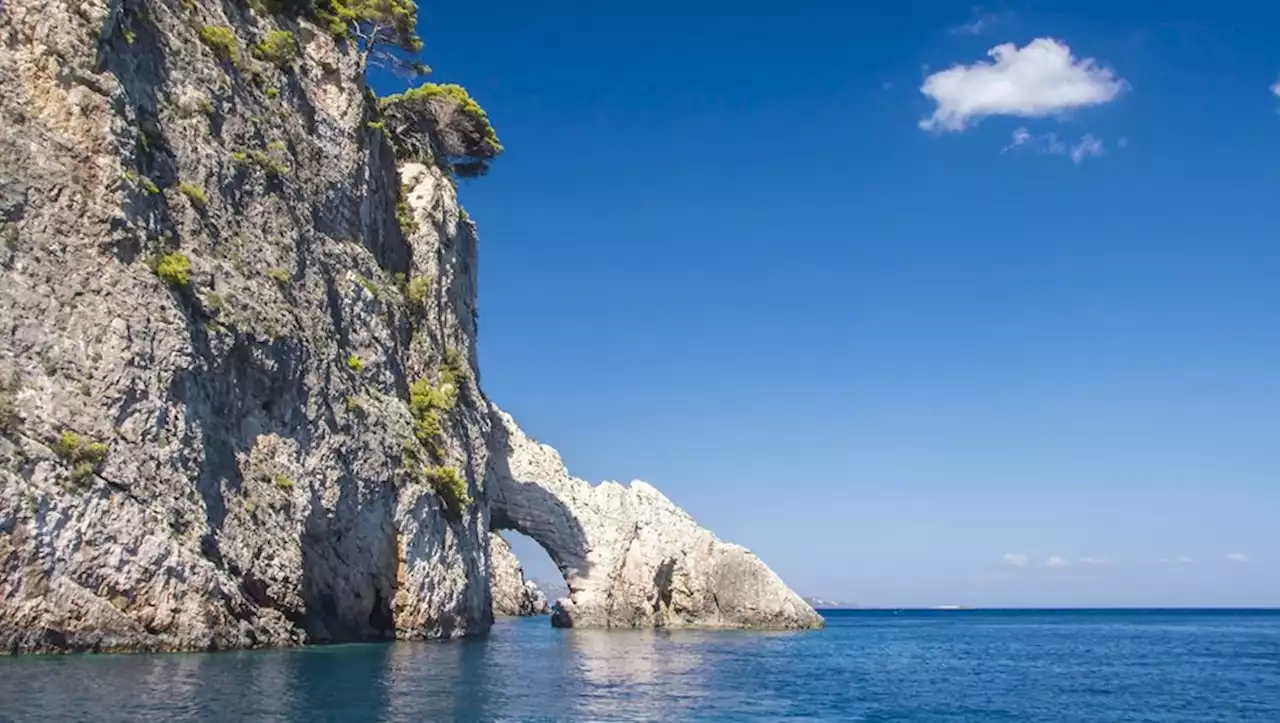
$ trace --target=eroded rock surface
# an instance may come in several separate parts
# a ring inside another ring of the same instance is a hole
[[[508,616],[533,616],[549,614],[550,610],[546,597],[535,582],[526,579],[521,565],[507,541],[500,534],[492,533],[490,537],[491,562],[490,575],[494,614]]]
[[[653,487],[637,480],[626,486],[611,481],[594,486],[569,474],[556,450],[527,437],[508,414],[493,407],[493,440],[487,484],[493,528],[514,529],[540,542],[560,569],[570,589],[570,598],[556,601],[553,624],[564,627],[751,627],[783,629],[821,627],[823,619],[758,558],[743,547],[722,542]]]
[[[685,625],[807,627],[821,620],[751,553],[719,541],[647,484],[590,486],[568,476],[554,451],[530,441],[482,396],[475,367],[476,233],[428,136],[411,159],[396,158],[352,46],[307,22],[252,10],[250,4],[130,0],[5,0],[0,6],[0,613],[0,652],[205,650],[368,639],[449,637],[485,632],[491,623],[489,512],[546,545],[573,587],[561,618],[567,624],[613,626]],[[278,29],[293,32],[301,52],[289,62],[267,62],[251,49]],[[411,402],[418,383],[431,387],[431,419]]]
[[[456,202],[452,181],[430,161],[397,169],[389,143],[369,126],[373,110],[353,48],[309,24],[256,14],[240,4],[142,0],[5,0],[0,11],[0,354],[0,651],[217,649],[338,640],[454,636],[488,629],[487,509],[480,503],[451,516],[422,476],[406,390],[418,378],[436,379],[450,352],[455,366],[470,368],[474,338],[474,230]],[[455,466],[475,496],[487,452],[488,412],[471,373],[463,375],[454,407],[443,414],[435,464]],[[249,47],[279,27],[295,32],[302,54],[286,68],[254,58]],[[232,60],[199,39],[204,26],[230,29],[235,46]],[[177,253],[189,268],[163,279],[156,263]],[[402,182],[412,223],[402,233],[396,210]],[[428,285],[420,301],[405,300],[404,284],[422,278]]]

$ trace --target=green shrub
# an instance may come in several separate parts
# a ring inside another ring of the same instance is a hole
[[[357,34],[375,39],[373,46],[368,49],[370,56],[378,62],[415,69],[421,64],[410,61],[400,60],[383,49],[381,45],[388,45],[410,53],[416,53],[422,50],[422,42],[416,33],[417,15],[417,3],[413,0],[315,0],[312,6],[315,18],[336,37],[353,37]]]
[[[178,191],[188,198],[194,207],[203,210],[207,204],[207,198],[203,189],[196,185],[185,181],[178,184]]]
[[[415,438],[433,452],[438,452],[437,440],[442,432],[441,412],[449,410],[455,405],[456,387],[447,384],[437,387],[425,378],[412,383],[409,392],[409,410],[415,422],[414,428]]]
[[[7,384],[0,379],[0,434],[8,434],[16,431],[20,423],[16,399],[16,394],[18,387],[16,380]]]
[[[345,400],[345,405],[348,412],[362,411],[364,408],[363,404],[358,396],[347,396]]]
[[[226,305],[224,298],[219,294],[215,292],[210,292],[205,295],[204,300],[205,306],[211,311],[217,313],[222,311]]]
[[[418,231],[419,225],[414,215],[411,207],[403,197],[397,202],[396,213],[396,218],[403,235],[408,236]]]
[[[271,152],[254,149],[251,150],[232,152],[232,161],[239,165],[253,165],[264,171],[269,177],[277,178],[288,174],[290,169],[286,162],[280,157],[286,149],[283,143],[275,142],[268,146]]]
[[[55,454],[72,466],[71,479],[74,483],[80,484],[98,471],[108,455],[108,446],[102,443],[82,440],[76,433],[68,430],[63,432],[51,446]]]
[[[362,372],[365,366],[363,361],[357,354],[351,353],[347,359],[346,363],[349,369],[357,373]]]
[[[190,96],[185,96],[176,103],[176,109],[179,115],[184,118],[190,118],[201,112],[207,116],[211,116],[215,113],[212,101],[206,97],[197,98]]]
[[[147,176],[140,176],[139,179],[140,184],[147,193],[151,195],[156,195],[160,193],[159,187]]]
[[[376,299],[381,299],[381,290],[379,286],[362,275],[357,274],[356,277],[358,283]]]
[[[444,361],[441,367],[441,377],[443,382],[456,388],[460,386],[460,382],[468,378],[470,371],[460,350],[455,347],[450,347],[446,349]]]
[[[279,89],[275,87],[268,87],[265,92],[266,96],[273,99],[279,97],[280,93]]]
[[[430,278],[423,276],[416,276],[407,284],[405,296],[410,306],[419,310],[425,309],[430,288]]]
[[[287,67],[297,59],[300,53],[298,44],[294,36],[291,32],[283,30],[277,30],[269,33],[265,39],[254,46],[252,52],[254,57],[274,64],[280,67]]]
[[[439,148],[450,168],[457,176],[472,177],[486,174],[490,164],[504,149],[485,111],[461,85],[426,83],[408,91],[381,99],[379,103],[383,115],[398,132],[394,139],[398,149],[422,155],[430,148]]]
[[[436,466],[425,469],[425,480],[442,499],[450,516],[456,519],[461,517],[465,508],[473,502],[469,494],[467,482],[455,467]]]
[[[231,28],[223,26],[205,25],[199,31],[199,37],[220,59],[238,64],[239,58],[238,50],[235,36]]]
[[[292,280],[292,276],[286,269],[279,267],[273,267],[266,270],[266,275],[272,280],[281,285],[286,286],[291,284]]]
[[[282,474],[278,474],[274,476],[274,481],[277,487],[281,489],[288,490],[294,488],[294,481],[288,477]]]
[[[160,279],[171,287],[177,289],[182,289],[188,287],[190,283],[191,262],[186,255],[176,251],[163,253],[156,257],[153,268],[154,272]]]

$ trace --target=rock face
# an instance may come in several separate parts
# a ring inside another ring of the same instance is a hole
[[[421,474],[428,452],[417,443],[406,396],[415,379],[437,380],[446,362],[461,371],[454,407],[443,414],[434,464],[454,466],[475,497],[486,465],[489,413],[469,368],[474,342],[475,236],[447,176],[431,162],[397,168],[386,138],[368,125],[374,111],[352,48],[305,23],[258,16],[239,4],[125,0],[5,0],[0,16],[0,336],[0,651],[218,649],[339,640],[454,636],[485,631],[490,623],[487,507],[476,503],[452,515]],[[295,32],[302,56],[288,67],[256,60],[248,47],[279,26]],[[233,30],[234,60],[199,40],[205,26]],[[421,300],[406,299],[401,283],[426,279]],[[396,222],[402,183],[413,224]]]
[[[801,628],[822,627],[823,619],[750,551],[721,541],[653,487],[637,480],[628,486],[609,481],[595,487],[570,475],[555,450],[528,438],[508,415],[495,407],[488,488],[492,526],[496,529],[514,529],[540,542],[560,569],[570,589],[570,598],[556,601],[552,623],[562,627],[720,627]]]
[[[546,597],[533,581],[525,579],[522,567],[506,540],[494,532],[490,537],[490,579],[494,614],[505,616],[533,616],[549,614],[550,610]]]
[[[480,391],[475,366],[476,234],[429,139],[410,162],[396,158],[352,47],[306,22],[252,12],[247,4],[128,0],[5,0],[0,6],[0,376],[0,652],[205,650],[390,638],[417,639],[483,633],[491,624],[489,513],[550,549],[573,588],[561,622],[579,625],[812,626],[820,619],[749,552],[718,541],[648,485],[590,487],[568,476],[555,453],[528,440]],[[268,62],[250,49],[278,29],[293,32],[300,54],[288,62]]]

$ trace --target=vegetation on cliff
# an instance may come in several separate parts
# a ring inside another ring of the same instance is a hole
[[[487,174],[491,162],[504,150],[486,112],[461,85],[428,83],[379,100],[379,107],[384,119],[369,122],[370,129],[387,130],[401,156],[434,159],[460,177],[475,177]],[[418,5],[412,0],[249,0],[258,12],[304,15],[324,25],[335,36],[356,42],[362,69],[376,64],[402,76],[421,77],[432,72],[419,58],[424,43],[416,32]],[[252,49],[253,57],[286,67],[301,53],[293,34],[283,30],[272,32]],[[236,44],[228,29],[205,27],[201,38],[223,58],[238,63]]]
[[[426,83],[413,89],[381,99],[380,107],[392,136],[400,148],[422,155],[429,150],[439,151],[440,159],[459,177],[474,177],[486,174],[492,160],[502,153],[504,149],[485,111],[461,85]]]

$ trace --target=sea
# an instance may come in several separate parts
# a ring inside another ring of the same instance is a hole
[[[989,722],[1002,721],[1120,723],[1280,722],[1280,610],[1032,610],[824,611],[827,628],[809,632],[556,630],[543,618],[500,620],[486,638],[444,642],[341,645],[285,650],[197,654],[0,657],[0,721],[742,721]]]

